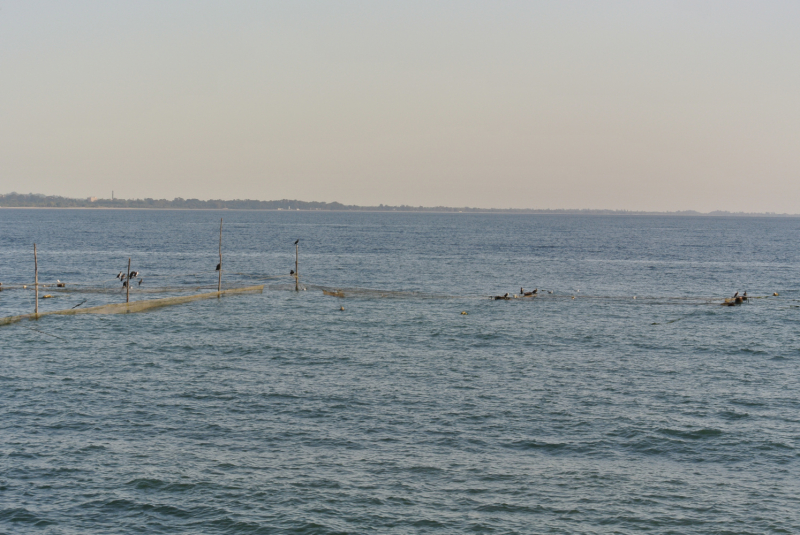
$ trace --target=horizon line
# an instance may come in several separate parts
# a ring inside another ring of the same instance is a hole
[[[254,199],[203,199],[176,197],[170,200],[164,198],[124,199],[115,198],[109,199],[94,197],[78,198],[32,193],[24,194],[13,192],[6,194],[0,194],[0,208],[31,208],[144,209],[247,210],[298,211],[357,211],[380,212],[431,212],[454,213],[501,213],[615,215],[660,215],[685,216],[796,217],[800,214],[769,212],[733,212],[722,210],[703,212],[695,210],[641,210],[598,208],[491,208],[438,206],[388,205],[348,205],[335,201],[331,202],[319,201],[303,201],[296,199],[271,200],[267,201]]]

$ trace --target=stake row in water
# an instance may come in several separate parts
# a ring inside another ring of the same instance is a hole
[[[35,304],[34,315],[39,316],[39,309],[38,305],[39,297],[38,292],[39,288],[38,279],[38,261],[36,244],[34,244],[35,284],[34,282],[35,292]],[[221,293],[222,257],[222,240],[223,218],[220,219],[219,244],[219,262],[216,268],[218,272],[218,286],[217,293]],[[128,261],[127,274],[122,277],[126,291],[126,303],[130,303],[131,273],[131,258],[129,257]],[[295,290],[299,292],[299,238],[294,243],[296,247],[295,269],[293,273],[295,280]]]

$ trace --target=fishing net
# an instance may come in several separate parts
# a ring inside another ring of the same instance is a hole
[[[84,308],[77,308],[44,312],[37,314],[27,314],[0,318],[0,326],[12,324],[26,319],[31,320],[38,319],[44,316],[53,315],[107,314],[136,313],[163,307],[177,305],[199,300],[214,298],[234,294],[262,292],[264,287],[263,285],[228,289],[218,292],[207,292],[198,294],[143,300],[126,303],[116,303]]]

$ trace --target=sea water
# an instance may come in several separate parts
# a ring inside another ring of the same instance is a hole
[[[0,316],[33,312],[33,242],[37,244],[40,285],[40,312],[125,301],[119,271],[140,271],[129,298],[136,300],[216,290],[220,217],[223,221],[223,287],[265,284],[263,293],[223,297],[138,314],[49,316],[0,328],[0,533],[84,534],[89,533],[800,533],[800,218],[768,218],[228,211],[0,210]],[[733,308],[719,304],[737,291],[758,298]],[[491,300],[489,296],[518,293],[538,289],[536,299]],[[295,291],[295,245],[299,238],[299,291]],[[344,299],[325,295],[321,289],[343,290]]]

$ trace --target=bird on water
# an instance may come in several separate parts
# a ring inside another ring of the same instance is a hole
[[[139,287],[141,284],[142,286],[143,281],[144,280],[140,278],[138,282]]]

